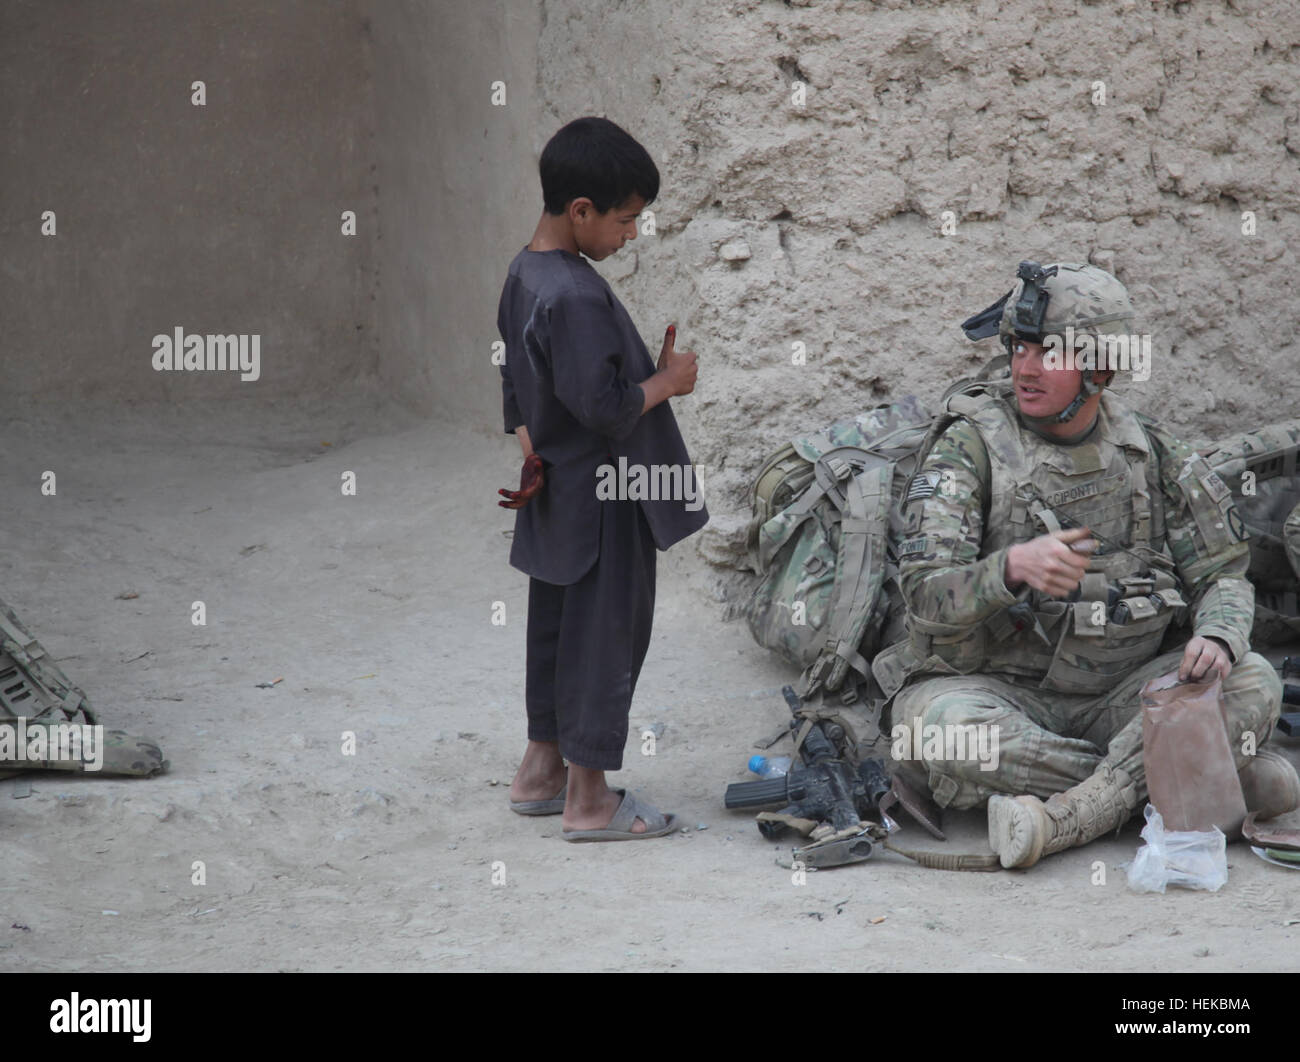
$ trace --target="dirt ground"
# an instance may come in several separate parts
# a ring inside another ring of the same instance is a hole
[[[780,724],[789,669],[757,646],[709,592],[713,578],[689,558],[662,554],[654,640],[632,710],[633,734],[619,779],[680,816],[690,831],[648,843],[577,846],[561,841],[558,818],[524,819],[507,810],[507,787],[524,742],[523,661],[527,579],[506,565],[511,516],[493,503],[518,466],[512,440],[414,419],[367,400],[294,409],[230,403],[196,412],[124,407],[59,414],[37,408],[8,409],[7,532],[0,546],[0,591],[111,724],[158,738],[172,768],[153,780],[34,774],[29,797],[14,780],[0,782],[0,968],[10,970],[950,970],[989,971],[1296,970],[1300,936],[1300,880],[1232,846],[1228,885],[1219,893],[1134,894],[1120,869],[1137,851],[1139,826],[1026,871],[959,874],[923,869],[886,852],[859,866],[812,873],[798,886],[747,815],[722,810],[725,783],[744,778],[752,741]],[[948,814],[951,848],[983,845],[982,813]],[[637,730],[661,722],[655,756],[642,756]],[[42,471],[57,472],[57,496],[39,493]],[[205,602],[207,626],[191,624],[192,602]],[[357,473],[355,498],[339,490],[347,470]],[[344,732],[356,733],[356,755],[343,754]],[[922,831],[903,820],[907,840],[922,844]],[[505,602],[505,625],[491,622],[496,601]],[[1092,884],[1096,860],[1105,863],[1105,884]]]

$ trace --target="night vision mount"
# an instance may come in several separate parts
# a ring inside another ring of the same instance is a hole
[[[1058,267],[1054,265],[1045,268],[1036,262],[1025,260],[1018,265],[1017,276],[1024,282],[1021,295],[1013,307],[1012,326],[1018,336],[1036,342],[1041,342],[1044,322],[1050,297],[1044,286],[1044,280],[1058,273]]]
[[[1017,335],[1033,341],[1040,341],[1050,295],[1045,289],[1044,283],[1047,278],[1056,275],[1058,267],[1054,265],[1045,268],[1038,262],[1026,260],[1018,265],[1017,276],[1023,283],[1022,293],[1012,308],[1012,326]],[[962,322],[961,326],[969,339],[978,340],[998,334],[1006,303],[1011,296],[1010,291],[993,305]]]

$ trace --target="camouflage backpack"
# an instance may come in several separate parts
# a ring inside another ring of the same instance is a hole
[[[895,403],[882,405],[808,436],[796,438],[773,454],[762,468],[751,491],[753,515],[748,530],[749,561],[761,579],[743,609],[754,639],[803,670],[801,697],[838,692],[846,705],[858,699],[861,682],[870,682],[870,657],[882,646],[903,635],[903,613],[893,545],[902,529],[898,505],[933,417],[914,395]]]
[[[1254,645],[1274,645],[1300,638],[1300,610],[1297,606],[1297,575],[1300,571],[1300,478],[1297,474],[1297,452],[1300,448],[1300,420],[1290,420],[1221,440],[1201,448],[1199,452],[1230,488],[1250,534],[1250,564],[1247,576],[1256,588],[1255,620],[1251,640]]]

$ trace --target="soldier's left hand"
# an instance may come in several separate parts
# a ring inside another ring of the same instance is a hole
[[[1185,682],[1190,680],[1198,682],[1208,678],[1211,669],[1217,669],[1220,679],[1226,679],[1232,668],[1230,655],[1221,643],[1206,637],[1196,636],[1189,641],[1185,647],[1179,670],[1179,681]]]

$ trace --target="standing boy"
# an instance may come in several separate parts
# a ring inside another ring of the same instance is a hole
[[[528,746],[511,787],[511,808],[522,814],[562,814],[563,836],[570,841],[630,840],[664,835],[676,828],[675,821],[627,791],[608,788],[604,771],[621,769],[633,691],[649,643],[654,603],[656,549],[666,549],[707,523],[699,486],[667,398],[692,393],[697,377],[696,355],[674,350],[675,328],[669,325],[656,369],[625,308],[585,258],[601,261],[635,238],[638,215],[658,194],[659,172],[642,146],[616,124],[601,118],[581,118],[565,126],[546,145],[539,164],[545,208],[530,244],[513,259],[500,301],[498,327],[506,348],[502,374],[505,431],[517,433],[525,463],[519,491],[500,491],[517,516],[509,563],[530,576],[526,677]],[[642,488],[608,490],[616,467],[620,489],[637,480]],[[645,490],[647,483],[676,490]]]

